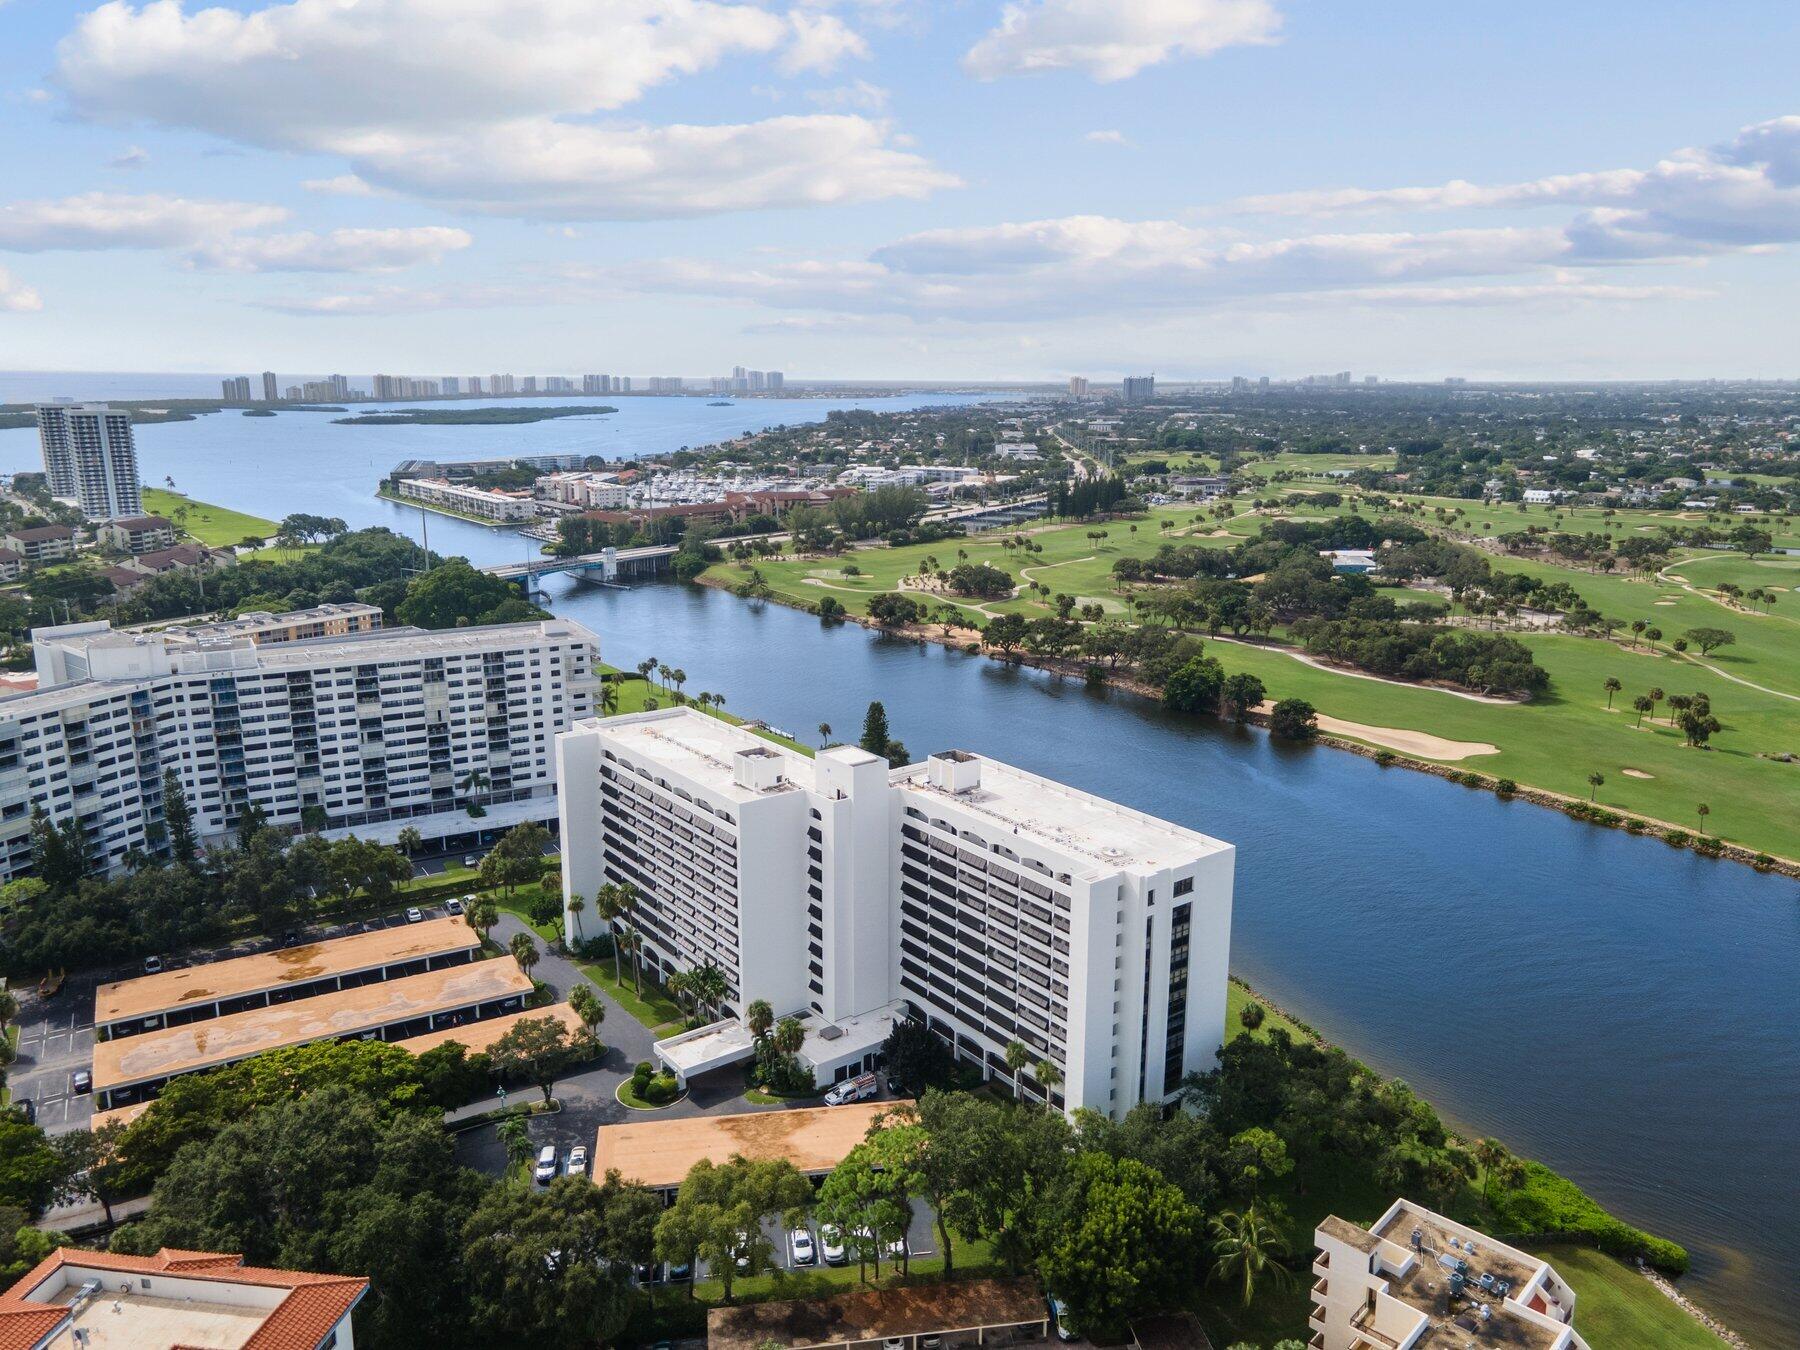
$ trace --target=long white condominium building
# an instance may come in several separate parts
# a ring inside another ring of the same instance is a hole
[[[87,518],[100,520],[144,515],[130,412],[112,409],[105,403],[39,405],[36,409],[45,472],[51,496],[76,501]]]
[[[1063,1075],[1054,1103],[1118,1116],[1140,1101],[1165,1101],[1186,1072],[1211,1068],[1223,1035],[1234,860],[1233,846],[984,757],[952,750],[900,770],[855,747],[839,746],[809,758],[690,708],[583,721],[556,741],[566,892],[590,900],[604,883],[633,883],[641,898],[631,918],[652,969],[663,972],[713,962],[727,975],[735,1013],[760,997],[779,1014],[812,1012],[835,1023],[902,1000],[964,1060],[1005,1076],[1004,1049],[1019,1040]],[[602,932],[591,903],[568,919],[578,937]]]
[[[1369,1229],[1330,1215],[1317,1227],[1309,1345],[1315,1350],[1398,1350],[1500,1346],[1531,1350],[1588,1350],[1588,1344],[1573,1328],[1576,1293],[1547,1262],[1401,1198]]]
[[[164,845],[162,786],[165,770],[177,773],[203,843],[231,832],[247,808],[261,808],[271,823],[354,830],[364,838],[391,839],[409,824],[430,838],[473,828],[466,806],[475,801],[487,809],[483,827],[554,818],[554,736],[595,711],[597,644],[593,632],[567,619],[439,631],[399,628],[282,642],[279,632],[221,634],[216,630],[116,633],[106,621],[33,630],[39,689],[0,699],[0,878],[10,879],[30,869],[29,815],[36,804],[57,821],[80,820],[96,867],[117,868],[133,848],[156,854]]]

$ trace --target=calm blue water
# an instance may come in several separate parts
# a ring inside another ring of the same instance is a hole
[[[684,667],[690,690],[723,692],[730,708],[811,738],[821,720],[853,738],[869,699],[879,697],[915,757],[954,745],[989,753],[1232,841],[1240,848],[1232,967],[1367,1062],[1406,1079],[1467,1130],[1497,1137],[1567,1173],[1626,1219],[1689,1244],[1697,1260],[1688,1288],[1763,1347],[1800,1345],[1800,1312],[1779,1277],[1800,1247],[1800,1186],[1791,1160],[1800,1125],[1800,886],[1666,847],[1332,750],[1277,745],[1259,732],[1165,715],[1153,703],[851,628],[829,630],[798,612],[668,583],[615,592],[553,577],[553,607],[598,631],[606,660],[626,668],[653,654]],[[333,427],[325,416],[221,417],[139,430],[146,481],[169,477],[199,498],[275,516],[297,508],[416,531],[419,517],[370,496],[378,474],[405,456],[583,448],[665,450],[771,422],[822,416],[831,403],[756,403],[715,410],[691,400],[628,399],[612,418],[501,429]],[[434,516],[432,547],[487,562],[524,556],[517,537]],[[0,471],[36,465],[34,433],[0,432]]]

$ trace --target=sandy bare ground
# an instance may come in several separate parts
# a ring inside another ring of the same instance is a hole
[[[1645,780],[1653,779],[1654,775],[1643,771],[1631,768],[1624,768],[1620,770],[1624,776],[1636,779]]]
[[[1413,756],[1446,762],[1454,762],[1476,756],[1500,753],[1497,747],[1489,743],[1459,741],[1409,729],[1374,726],[1345,720],[1320,713],[1315,716],[1320,730],[1334,734],[1348,736]],[[1273,709],[1273,702],[1265,700],[1258,710],[1266,714]]]

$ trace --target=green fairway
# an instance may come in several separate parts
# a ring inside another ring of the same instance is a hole
[[[1618,1260],[1591,1248],[1562,1244],[1533,1247],[1531,1253],[1548,1261],[1576,1292],[1574,1325],[1588,1343],[1596,1347],[1632,1347],[1644,1350],[1717,1350],[1725,1343],[1637,1273]]]
[[[1528,704],[1478,702],[1441,689],[1379,681],[1310,666],[1281,649],[1213,639],[1208,648],[1231,671],[1247,671],[1263,679],[1271,698],[1304,697],[1324,715],[1376,729],[1411,731],[1494,749],[1495,753],[1409,750],[1401,738],[1339,730],[1335,733],[1586,800],[1594,772],[1604,776],[1598,803],[1692,830],[1702,827],[1698,807],[1707,804],[1706,833],[1785,857],[1800,857],[1800,818],[1784,806],[1800,791],[1800,766],[1767,756],[1800,752],[1800,595],[1783,589],[1771,614],[1728,609],[1704,591],[1724,580],[1767,588],[1800,581],[1800,560],[1688,551],[1660,579],[1585,572],[1531,559],[1493,556],[1495,568],[1567,581],[1596,609],[1624,624],[1614,641],[1553,631],[1520,635],[1552,678],[1551,691]],[[974,624],[1009,611],[1033,618],[1054,613],[1054,604],[1027,588],[1034,581],[1129,621],[1129,599],[1114,586],[1111,567],[1122,556],[1150,557],[1164,541],[1225,548],[1259,533],[1269,515],[1245,510],[1223,522],[1187,505],[1160,508],[1134,521],[1037,525],[1023,533],[1041,552],[1008,547],[1021,531],[1000,531],[927,545],[858,549],[844,555],[718,564],[706,575],[721,585],[737,585],[756,572],[784,602],[810,608],[828,594],[859,615],[877,594],[899,591],[933,609],[949,603]],[[1669,694],[1706,693],[1724,727],[1705,750],[1690,748],[1669,721],[1666,701],[1640,727],[1631,699],[1654,688]],[[919,589],[906,579],[963,562],[992,564],[1010,574],[1019,588],[1012,597],[979,600]],[[1726,628],[1737,640],[1705,657],[1673,652],[1672,640],[1694,626]],[[1663,630],[1660,643],[1634,642],[1628,627],[1634,619]],[[1469,509],[1510,529],[1506,510],[1473,503],[1444,503]],[[1616,530],[1657,513],[1621,511],[1610,526]],[[1608,709],[1604,683],[1610,677],[1624,685]],[[1336,514],[1347,507],[1280,514],[1306,518]]]
[[[179,531],[209,547],[220,548],[234,546],[249,537],[264,539],[274,536],[278,527],[277,522],[191,499],[181,494],[158,488],[144,488],[142,496],[146,513],[169,519]]]
[[[1304,478],[1321,480],[1319,487],[1329,483],[1328,475],[1334,471],[1353,471],[1358,469],[1391,470],[1395,467],[1396,456],[1388,453],[1370,454],[1339,453],[1311,454],[1284,452],[1270,458],[1248,461],[1242,465],[1242,471],[1260,479],[1269,479],[1278,473],[1287,472]],[[1308,490],[1317,490],[1316,486],[1309,483]]]

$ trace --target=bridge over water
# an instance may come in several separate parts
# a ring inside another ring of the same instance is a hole
[[[598,581],[615,581],[622,577],[646,576],[660,570],[677,551],[673,544],[622,549],[610,547],[594,553],[561,557],[543,557],[520,562],[489,565],[479,570],[504,580],[527,581],[558,573],[581,574]]]

